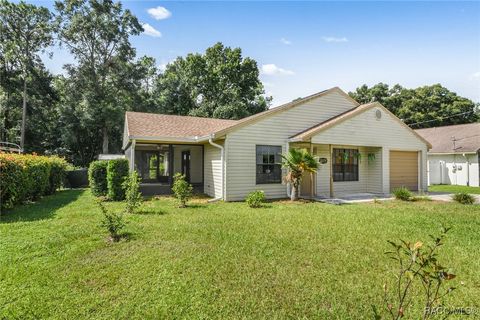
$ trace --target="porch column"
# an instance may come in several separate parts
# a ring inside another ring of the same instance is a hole
[[[132,140],[131,149],[131,157],[130,166],[130,170],[132,173],[135,169],[135,152],[136,140]]]
[[[381,162],[382,174],[382,191],[385,195],[390,193],[390,170],[389,166],[390,162],[389,156],[390,151],[387,147],[382,147],[382,154],[381,158],[382,164]]]
[[[174,162],[173,164],[174,158],[174,148],[172,144],[169,144],[169,159],[168,164],[169,178],[168,176],[169,181],[169,185],[172,186],[173,184],[173,178]]]
[[[311,177],[310,185],[311,191],[311,198],[314,198],[316,194],[316,188],[315,184],[316,178],[316,173],[310,173]],[[313,153],[314,150],[313,145],[310,141],[310,153],[312,156],[316,156]]]

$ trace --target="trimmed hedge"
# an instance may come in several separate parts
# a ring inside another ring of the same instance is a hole
[[[91,161],[88,171],[89,186],[90,184],[92,194],[96,196],[106,196],[108,191],[107,186],[107,169],[108,161]]]
[[[36,200],[44,195],[53,194],[62,184],[67,165],[65,160],[54,156],[50,157],[34,155],[11,154],[0,153],[0,200],[2,208],[9,208],[28,200]]]
[[[123,183],[129,173],[129,164],[127,159],[116,159],[108,161],[107,170],[107,185],[108,191],[107,195],[110,200],[119,201],[125,199],[125,190],[123,186]]]

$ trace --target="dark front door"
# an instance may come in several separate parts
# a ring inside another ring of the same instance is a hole
[[[182,167],[181,171],[182,175],[185,175],[187,181],[190,182],[190,160],[191,158],[190,151],[182,151],[182,162],[181,167]]]

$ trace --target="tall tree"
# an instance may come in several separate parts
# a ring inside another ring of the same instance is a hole
[[[173,62],[167,65],[166,70],[159,76],[155,94],[158,98],[159,111],[164,113],[230,119],[239,119],[268,109],[271,98],[264,96],[264,89],[259,77],[259,72],[257,64],[253,59],[247,57],[243,59],[241,49],[226,47],[220,42],[206,50],[205,54],[189,54],[185,58],[179,57]]]
[[[439,84],[419,87],[415,89],[407,89],[397,84],[390,88],[387,84],[379,83],[371,87],[364,85],[357,88],[355,92],[348,93],[360,103],[366,103],[374,101],[378,101],[398,117],[413,128],[423,128],[456,124],[469,123],[479,121],[480,117],[478,109],[479,105],[468,99],[460,96],[444,87]]]
[[[111,136],[118,135],[118,129],[123,121],[123,113],[131,104],[131,97],[129,93],[132,65],[135,54],[135,50],[132,46],[129,39],[131,35],[137,35],[144,30],[138,20],[129,10],[123,10],[121,3],[110,0],[67,0],[63,2],[57,1],[55,6],[58,13],[57,18],[61,43],[72,53],[76,60],[76,65],[66,65],[71,85],[76,92],[71,92],[77,100],[70,98],[64,99],[73,103],[67,107],[82,110],[75,113],[84,127],[82,131],[93,131],[93,135],[100,135],[102,140],[101,149],[102,153],[109,153]],[[89,148],[93,152],[99,151],[95,144],[98,139],[93,139]]]
[[[21,70],[22,84],[22,117],[20,147],[23,149],[25,145],[25,138],[27,111],[28,89],[28,82],[35,65],[40,63],[39,53],[43,52],[46,48],[52,44],[52,38],[53,24],[51,23],[52,16],[48,9],[29,4],[22,1],[17,4],[9,2],[5,0],[0,0],[0,57],[3,63],[2,72],[8,72],[9,65],[14,68],[16,67]],[[14,70],[11,75],[15,74]]]

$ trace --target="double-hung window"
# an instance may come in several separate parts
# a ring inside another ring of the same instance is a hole
[[[281,183],[282,176],[281,163],[281,157],[280,155],[283,147],[279,146],[257,145],[256,148],[256,184],[266,184]]]
[[[333,159],[332,163],[333,175],[333,181],[359,181],[359,173],[358,162],[359,158],[357,149],[341,149],[333,148]]]

